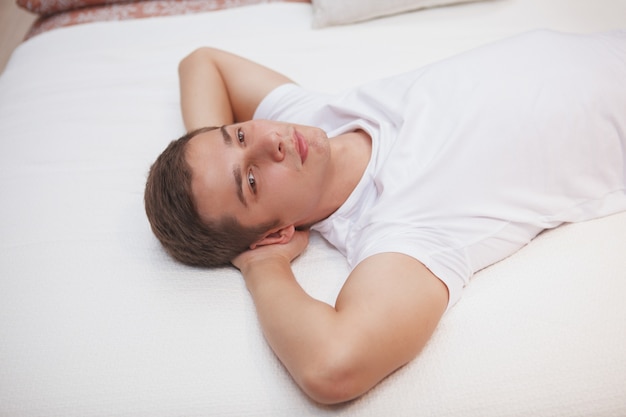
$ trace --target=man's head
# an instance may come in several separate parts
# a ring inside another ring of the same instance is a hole
[[[288,242],[295,228],[313,221],[315,213],[325,178],[325,161],[328,156],[328,142],[324,132],[317,129],[264,121],[252,121],[246,123],[215,128],[203,128],[190,133],[171,143],[151,167],[145,191],[145,208],[154,233],[171,255],[183,263],[210,267],[226,264],[243,251],[258,245]]]
[[[267,225],[260,227],[244,228],[232,217],[225,216],[221,221],[205,222],[198,215],[191,189],[192,174],[185,156],[188,142],[197,135],[217,129],[212,126],[191,132],[176,140],[171,142],[157,159],[150,169],[144,196],[146,213],[153,231],[166,250],[177,260],[189,265],[211,267],[225,265],[237,255],[245,250],[263,234]]]

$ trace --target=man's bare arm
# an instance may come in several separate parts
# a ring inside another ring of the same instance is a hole
[[[205,47],[194,51],[182,60],[179,67],[181,106],[185,128],[189,131],[202,127],[224,125],[251,119],[260,101],[273,89],[282,84],[292,82],[289,78],[268,68],[233,54],[213,48]]]
[[[362,395],[388,375],[415,357],[429,339],[447,306],[448,294],[445,285],[417,260],[399,253],[388,253],[372,256],[357,266],[341,290],[334,308],[307,295],[294,279],[289,261],[307,246],[303,237],[299,235],[286,245],[272,245],[246,252],[234,261],[243,273],[247,286],[254,300],[259,319],[269,344],[301,388],[316,401],[324,403],[336,403],[346,401]]]

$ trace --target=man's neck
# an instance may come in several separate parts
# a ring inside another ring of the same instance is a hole
[[[331,158],[329,187],[323,198],[318,215],[317,221],[323,220],[332,214],[342,205],[343,205],[360,181],[366,169],[371,157],[372,143],[370,136],[364,130],[357,130],[340,135],[330,140],[330,156]]]

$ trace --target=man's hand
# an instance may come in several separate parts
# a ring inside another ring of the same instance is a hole
[[[245,274],[246,270],[254,265],[269,262],[283,262],[290,263],[303,252],[308,244],[309,238],[309,230],[305,231],[296,231],[289,242],[282,244],[273,244],[260,246],[242,253],[232,260],[231,263]]]

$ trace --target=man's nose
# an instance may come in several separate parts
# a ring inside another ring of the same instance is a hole
[[[264,150],[271,160],[277,162],[281,162],[284,160],[286,152],[286,138],[277,132],[272,134],[264,144],[265,149]]]

